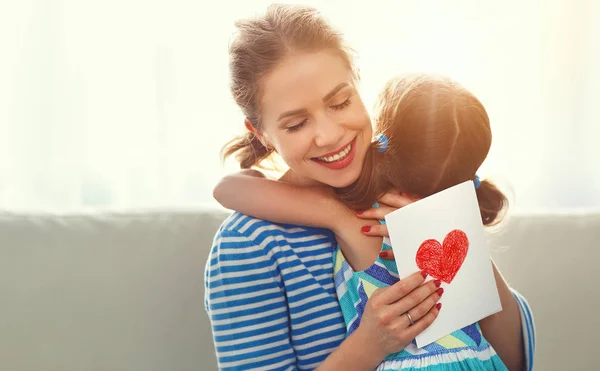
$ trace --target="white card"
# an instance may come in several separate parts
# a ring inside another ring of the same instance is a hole
[[[441,299],[442,307],[438,317],[431,326],[416,337],[417,346],[421,348],[454,332],[502,310],[491,263],[490,253],[485,234],[473,182],[467,181],[404,207],[389,214],[385,217],[400,278],[405,277],[423,269],[430,273],[428,279],[441,279],[444,293]]]

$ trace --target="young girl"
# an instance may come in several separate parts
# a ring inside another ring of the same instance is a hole
[[[384,196],[382,201],[400,199],[399,207],[408,200],[423,198],[468,180],[474,180],[483,223],[487,226],[498,223],[507,205],[506,197],[488,180],[479,181],[476,172],[487,156],[491,143],[491,133],[488,116],[479,100],[459,84],[445,77],[429,75],[411,75],[390,80],[380,95],[376,109],[375,130],[379,136],[368,151],[361,176],[350,186],[333,191],[320,186],[300,187],[265,179],[261,173],[252,170],[224,178],[215,189],[214,197],[224,206],[259,218],[280,222],[329,228],[335,233],[338,243],[334,256],[335,285],[349,336],[360,323],[371,319],[363,317],[365,305],[373,305],[378,288],[386,287],[398,281],[398,272],[393,260],[382,259],[392,249],[379,238],[367,237],[387,234],[385,227],[374,225],[361,225],[361,219],[348,209],[366,210]],[[533,323],[527,304],[519,294],[510,290],[494,265],[494,270],[503,308],[501,312],[453,333],[421,349],[412,343],[400,352],[389,355],[377,370],[506,370],[531,369],[534,343]],[[359,213],[361,218],[381,218],[389,209],[370,209]],[[343,159],[344,153],[314,161],[336,162]],[[407,312],[406,317],[409,322],[425,314],[413,309],[413,313]],[[430,306],[441,310],[441,302]],[[437,295],[444,294],[441,287]],[[362,284],[367,281],[370,289]]]

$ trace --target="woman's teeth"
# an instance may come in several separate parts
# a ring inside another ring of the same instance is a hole
[[[347,147],[340,152],[334,155],[330,156],[317,157],[318,161],[328,162],[328,163],[340,160],[346,157],[350,151],[351,149],[351,145],[350,143]]]

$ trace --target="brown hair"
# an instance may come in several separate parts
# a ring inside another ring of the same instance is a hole
[[[353,50],[346,45],[342,37],[315,8],[295,5],[272,4],[262,16],[236,21],[237,34],[229,47],[231,83],[230,90],[237,104],[255,130],[262,130],[260,112],[260,82],[288,54],[300,51],[313,51],[329,49],[339,54],[358,79],[358,71],[355,66]],[[272,153],[274,149],[265,147],[253,133],[247,131],[245,135],[235,138],[224,146],[222,153],[224,159],[235,154],[241,168],[249,168],[258,164]]]
[[[349,206],[359,210],[368,208],[385,192],[396,190],[412,196],[423,198],[468,180],[472,180],[489,152],[492,137],[487,113],[480,101],[471,93],[459,84],[445,77],[432,75],[412,75],[396,78],[388,82],[379,97],[375,120],[376,132],[388,137],[388,147],[381,152],[378,143],[373,143],[367,153],[362,173],[355,183],[338,191],[341,197]],[[509,205],[507,199],[494,184],[487,180],[483,180],[476,192],[484,225],[497,224],[501,219],[498,214]]]

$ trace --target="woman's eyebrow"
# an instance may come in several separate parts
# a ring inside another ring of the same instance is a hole
[[[342,89],[347,86],[348,86],[348,83],[344,82],[339,84],[326,95],[322,98],[322,101],[325,102],[332,98],[336,94]]]
[[[302,114],[306,114],[308,110],[304,109],[297,109],[295,110],[287,111],[283,113],[278,117],[277,121],[287,117],[296,116]]]

